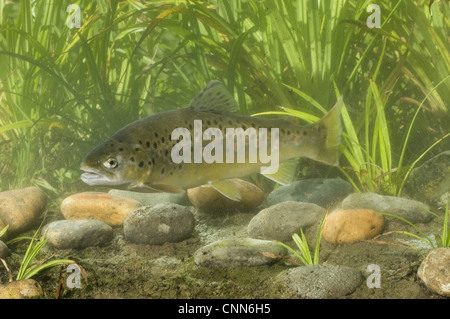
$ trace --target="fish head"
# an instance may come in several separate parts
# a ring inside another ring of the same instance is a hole
[[[110,139],[91,151],[83,160],[80,168],[85,172],[81,175],[81,179],[87,184],[93,186],[123,186],[134,183],[135,178],[131,176],[135,169],[136,164],[125,155],[131,153],[130,147],[124,143],[121,143],[113,139]]]

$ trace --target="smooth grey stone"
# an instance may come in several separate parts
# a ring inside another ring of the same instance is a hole
[[[195,227],[195,218],[191,211],[187,207],[171,203],[162,203],[154,206],[145,206],[137,209],[128,215],[124,222],[124,234],[126,239],[132,242],[140,244],[152,244],[159,245],[168,242],[178,242],[191,237]]]
[[[424,209],[431,209],[427,204],[404,198],[390,196],[386,196],[373,193],[354,193],[345,198],[342,203],[342,209],[356,209],[360,208],[365,209],[372,209],[381,213],[387,213],[399,216],[413,223],[425,223],[432,220],[433,216]]]
[[[49,239],[48,242],[52,247],[59,249],[80,249],[92,246],[100,246],[109,242],[113,237],[113,232],[112,227],[102,221],[94,220],[59,220],[46,225],[45,225],[41,232]]]
[[[194,260],[197,265],[207,267],[226,267],[230,266],[234,267],[245,266],[258,266],[267,264],[271,264],[277,261],[286,254],[286,249],[280,245],[272,241],[263,240],[248,238],[235,238],[231,239],[228,239],[216,241],[197,250],[194,255]]]
[[[284,241],[291,240],[294,233],[300,234],[301,229],[305,230],[305,228],[314,225],[320,221],[326,213],[325,209],[317,205],[310,203],[297,202],[293,201],[289,201],[274,205],[262,210],[250,220],[247,230],[250,237]]]
[[[313,299],[336,298],[348,295],[354,292],[357,287],[363,282],[363,277],[359,271],[353,268],[345,266],[329,264],[320,264],[316,265],[310,265],[294,268],[280,274],[280,276],[288,287],[298,294],[299,297],[304,298]]]
[[[354,191],[354,190],[351,184],[341,179],[325,179],[319,178],[317,179],[309,179],[297,181],[289,185],[280,187],[271,192],[268,196],[267,200],[267,204],[271,206],[278,203],[288,201],[294,201],[312,203],[322,207],[327,208],[337,202],[338,202]]]

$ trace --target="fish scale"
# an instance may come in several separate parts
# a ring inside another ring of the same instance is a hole
[[[340,111],[342,104],[342,99],[318,122],[305,126],[299,126],[281,119],[266,119],[234,114],[237,108],[237,102],[219,81],[212,81],[195,97],[187,108],[168,111],[149,116],[125,126],[104,143],[89,153],[82,162],[81,167],[85,172],[82,176],[83,181],[91,185],[100,185],[132,189],[139,189],[172,192],[181,192],[190,188],[205,184],[209,184],[231,199],[239,200],[240,196],[233,183],[227,183],[227,179],[247,176],[261,171],[261,167],[266,166],[260,159],[255,163],[249,163],[250,135],[245,136],[245,163],[236,163],[237,151],[233,135],[233,149],[234,163],[226,163],[224,158],[223,163],[194,163],[195,139],[202,137],[201,150],[205,151],[208,146],[217,153],[222,142],[222,153],[225,157],[227,150],[227,129],[255,130],[258,150],[261,146],[259,129],[267,129],[267,146],[272,144],[271,128],[278,129],[279,135],[278,145],[280,166],[276,173],[263,175],[282,184],[289,184],[295,173],[294,158],[305,157],[330,165],[338,165],[338,149],[341,137]],[[175,163],[172,158],[172,149],[183,140],[172,140],[172,132],[178,128],[184,128],[189,132],[191,139],[191,163]],[[217,128],[223,135],[207,141],[202,134],[209,128]],[[195,129],[195,123],[200,119],[202,126],[201,132]]]

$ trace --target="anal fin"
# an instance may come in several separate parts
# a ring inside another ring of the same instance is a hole
[[[290,159],[279,164],[278,170],[276,173],[272,174],[266,174],[262,173],[264,176],[282,185],[288,185],[293,181],[296,171],[297,166],[297,162],[296,159]]]

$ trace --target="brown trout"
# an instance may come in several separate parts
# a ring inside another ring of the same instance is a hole
[[[87,184],[132,189],[142,189],[175,193],[202,185],[210,185],[229,198],[235,200],[240,200],[240,193],[229,179],[243,177],[256,173],[261,173],[265,176],[283,185],[288,184],[292,181],[296,169],[295,158],[306,157],[330,165],[337,166],[341,132],[340,112],[342,104],[342,97],[330,111],[320,120],[310,125],[300,126],[278,119],[266,119],[233,114],[237,109],[237,103],[220,81],[212,81],[195,97],[187,108],[173,110],[149,116],[125,126],[105,142],[89,153],[81,163],[81,168],[84,172],[80,178]]]

